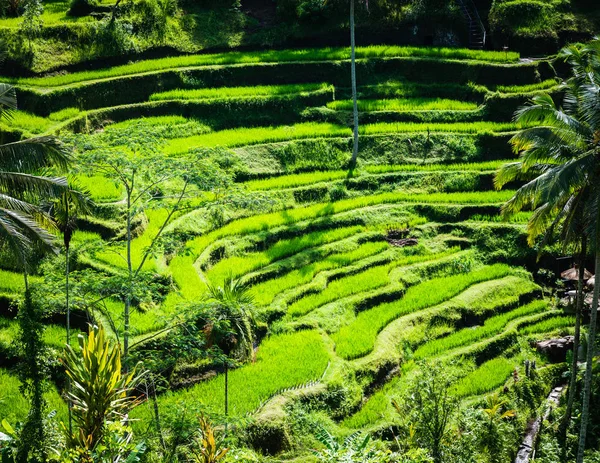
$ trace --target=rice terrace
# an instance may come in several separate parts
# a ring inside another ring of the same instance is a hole
[[[600,37],[600,7],[592,0],[348,0],[0,0],[0,462],[407,463],[600,463],[600,381],[596,329],[600,287],[593,276],[600,270]]]

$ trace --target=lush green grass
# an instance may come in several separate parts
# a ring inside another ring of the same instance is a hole
[[[286,50],[230,52],[217,54],[205,54],[181,56],[139,61],[130,64],[95,70],[46,77],[13,79],[15,83],[44,87],[60,86],[87,81],[183,67],[190,67],[235,64],[307,61],[322,60],[344,60],[350,58],[350,50],[346,47],[341,48],[330,48],[295,50]],[[507,56],[502,52],[484,51],[454,48],[412,47],[402,46],[381,46],[356,47],[356,58],[415,57],[478,60],[492,62],[506,62],[508,55],[508,61],[513,62],[517,61],[521,55],[515,52],[509,52]]]
[[[514,195],[514,191],[500,191],[453,193],[413,194],[403,193],[388,193],[348,199],[330,203],[323,203],[271,213],[258,215],[233,221],[222,227],[205,235],[196,238],[188,243],[189,248],[197,258],[209,244],[221,238],[234,235],[243,235],[269,229],[278,226],[294,224],[303,220],[327,217],[347,211],[383,204],[392,204],[405,202],[416,203],[479,204],[496,204],[505,202]]]
[[[50,114],[48,117],[51,121],[62,122],[76,117],[80,115],[81,111],[77,108],[73,107],[70,107]]]
[[[3,369],[0,369],[0,415],[1,419],[5,419],[13,426],[18,422],[23,422],[27,416],[29,409],[29,400],[24,397],[20,391],[20,382],[17,377]],[[57,410],[58,414],[58,419],[67,424],[67,407],[60,397],[56,389],[52,387],[49,391],[45,393],[45,398],[48,403],[48,411]]]
[[[134,269],[140,264],[143,256],[155,235],[168,215],[168,210],[165,208],[147,209],[145,213],[148,220],[148,224],[143,234],[133,239],[131,243],[131,257]],[[127,268],[126,249],[124,243],[120,243],[109,248],[96,252],[94,257],[100,261],[115,267],[124,269]],[[143,269],[149,271],[155,269],[155,261],[151,256],[145,261]]]
[[[509,266],[497,264],[468,273],[436,278],[424,282],[409,288],[400,300],[382,304],[371,309],[359,313],[354,321],[332,336],[336,344],[336,352],[344,359],[354,359],[366,355],[372,350],[378,333],[392,321],[404,315],[436,305],[450,299],[474,284],[503,277],[513,272]]]
[[[325,304],[351,295],[360,293],[375,289],[386,285],[390,283],[389,275],[392,265],[382,265],[370,268],[362,272],[330,282],[325,289],[320,292],[307,295],[292,303],[288,308],[288,313],[293,316],[298,316],[306,314],[315,308]]]
[[[66,344],[66,329],[64,326],[54,325],[46,325],[44,328],[43,338],[46,345],[62,350]],[[19,324],[17,320],[11,320],[3,318],[0,318],[0,345],[4,345],[6,347],[10,347],[13,342],[17,339],[19,332]],[[77,335],[77,331],[72,332],[73,340]]]
[[[243,235],[269,229],[278,226],[294,224],[303,220],[327,217],[347,211],[383,204],[392,204],[405,202],[416,203],[479,204],[496,204],[505,202],[514,195],[514,191],[501,191],[454,193],[413,194],[403,193],[388,193],[347,199],[330,203],[323,203],[265,214],[258,215],[233,221],[214,231],[194,239],[188,243],[189,249],[196,258],[204,251],[209,244],[221,238],[234,235]]]
[[[317,183],[343,179],[349,177],[349,172],[344,170],[336,170],[332,171],[321,171],[280,176],[265,179],[253,180],[243,183],[250,190],[266,190],[290,188]]]
[[[366,258],[383,251],[389,247],[388,242],[367,242],[349,251],[331,254],[324,257],[318,261],[292,271],[280,277],[257,284],[252,287],[255,303],[260,306],[265,306],[271,304],[276,295],[281,293],[286,290],[309,282],[321,271],[345,267],[359,260]]]
[[[24,278],[22,274],[4,270],[0,270],[0,292],[13,293],[19,293],[24,292]]]
[[[503,385],[518,364],[514,359],[508,359],[504,357],[498,357],[484,363],[478,368],[459,380],[452,389],[452,393],[459,397],[465,397],[479,395],[489,392]]]
[[[47,132],[54,124],[51,120],[38,116],[22,111],[14,111],[11,116],[10,120],[8,122],[9,126],[19,128],[31,134],[38,135]]]
[[[84,16],[78,17],[66,15],[70,7],[70,1],[55,0],[53,1],[45,1],[43,5],[44,9],[40,19],[42,20],[44,26],[55,25],[62,23],[75,23],[92,22],[96,20],[90,16]],[[0,17],[0,28],[20,28],[23,21],[23,16],[15,17]]]
[[[240,417],[255,410],[265,401],[283,389],[301,385],[320,378],[329,364],[329,353],[323,341],[322,335],[315,331],[301,331],[296,333],[278,335],[268,338],[259,346],[256,361],[229,373],[229,409],[232,416]],[[159,398],[159,407],[171,407],[176,405],[189,406],[193,404],[202,404],[211,412],[222,413],[224,409],[224,376],[220,375],[215,378],[198,384],[186,390],[165,394]],[[132,414],[132,418],[150,419],[150,410],[145,408],[136,409]]]
[[[242,127],[169,140],[164,149],[165,154],[183,153],[200,146],[217,146],[236,147],[248,145],[270,143],[301,139],[341,137],[351,137],[351,129],[341,125],[330,123],[305,122],[287,126],[279,126],[246,128]],[[491,122],[474,122],[472,123],[381,123],[361,125],[359,130],[362,135],[372,135],[394,133],[418,133],[422,132],[437,133],[453,133],[474,134],[482,132],[508,132],[516,130],[520,127],[514,122],[503,123]]]
[[[352,226],[343,228],[312,232],[295,238],[279,241],[263,252],[255,252],[240,256],[233,256],[222,260],[212,267],[206,274],[210,281],[215,284],[222,284],[226,277],[231,276],[236,278],[247,273],[257,270],[275,261],[295,254],[305,249],[340,240],[358,233],[365,229],[361,226]]]
[[[87,191],[95,202],[113,202],[118,201],[124,197],[124,189],[122,185],[101,175],[89,176],[81,175],[76,177],[76,182],[82,189]]]
[[[279,176],[270,178],[248,181],[243,184],[250,190],[266,190],[290,188],[312,184],[346,179],[350,177],[350,172],[346,170],[333,170],[329,171],[319,171]],[[495,171],[507,162],[501,160],[476,163],[434,164],[433,163],[392,165],[366,165],[360,169],[366,172],[374,174],[396,172],[416,172],[483,171]]]
[[[390,133],[417,133],[421,132],[436,133],[453,133],[474,134],[482,132],[508,132],[518,130],[521,126],[512,122],[503,123],[491,122],[473,122],[469,123],[465,122],[455,123],[391,123],[384,122],[380,123],[362,125],[359,130],[362,135],[370,135]]]
[[[441,110],[462,111],[474,110],[478,108],[478,104],[473,102],[436,98],[403,98],[399,99],[362,99],[358,101],[358,109],[363,112],[382,111],[437,111]],[[337,100],[326,104],[327,107],[336,110],[350,111],[353,110],[353,100]]]
[[[298,84],[240,87],[203,88],[193,89],[178,89],[152,94],[149,101],[172,100],[221,99],[266,96],[272,96],[303,93],[313,92],[318,90],[329,89],[333,91],[333,86],[329,84],[308,83],[306,84]]]
[[[541,321],[537,323],[523,327],[518,332],[525,335],[534,334],[548,333],[567,328],[574,326],[575,322],[574,317],[570,316],[560,316],[557,317]]]
[[[505,219],[502,215],[474,215],[469,219],[472,221],[486,222],[499,223],[525,223],[529,221],[532,215],[532,212],[519,212]]]
[[[443,352],[480,341],[498,334],[506,327],[508,323],[514,320],[531,315],[542,312],[547,309],[548,305],[546,301],[535,301],[524,306],[506,313],[492,317],[485,321],[483,325],[463,329],[455,332],[445,337],[428,342],[417,349],[414,354],[415,358],[420,359],[438,355]]]
[[[549,79],[542,82],[533,84],[525,85],[518,85],[506,86],[500,85],[496,86],[495,90],[504,93],[524,93],[542,90],[546,90],[557,86],[558,84],[555,79]]]
[[[347,127],[335,124],[327,123],[306,122],[287,126],[245,128],[241,127],[188,137],[169,140],[163,151],[167,154],[182,153],[201,146],[222,146],[233,147],[247,145],[278,142],[297,139],[350,136],[352,131]]]
[[[328,284],[326,288],[320,292],[311,294],[301,298],[290,305],[288,309],[288,313],[294,316],[304,315],[317,307],[325,304],[351,295],[369,291],[386,285],[391,282],[389,276],[390,271],[395,268],[416,263],[439,259],[450,255],[459,251],[459,248],[453,248],[447,251],[431,254],[419,254],[402,257],[389,264],[370,268],[357,274],[334,280]]]
[[[503,160],[497,160],[495,161],[489,161],[474,163],[454,163],[446,164],[432,163],[410,164],[388,165],[365,165],[363,169],[370,173],[404,172],[421,171],[429,172],[430,171],[447,171],[451,172],[460,171],[494,171],[511,161]]]
[[[158,137],[165,139],[172,139],[210,133],[212,130],[209,126],[198,120],[193,118],[186,118],[182,116],[171,115],[167,116],[158,116],[130,119],[106,126],[106,131],[121,131],[132,126],[145,126],[152,128],[152,132]]]

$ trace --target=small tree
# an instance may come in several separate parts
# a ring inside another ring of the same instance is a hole
[[[454,378],[441,366],[437,364],[423,364],[419,375],[412,385],[409,393],[403,404],[392,402],[399,413],[410,418],[415,429],[414,437],[418,444],[424,448],[428,449],[435,463],[439,463],[443,461],[445,442],[448,436],[450,421],[457,409],[458,401],[450,394],[450,388]]]
[[[209,285],[209,292],[216,306],[212,328],[209,332],[209,339],[219,346],[225,355],[224,361],[225,373],[225,415],[228,415],[228,372],[230,365],[230,357],[240,361],[244,361],[252,357],[253,353],[254,335],[253,331],[254,315],[253,298],[249,291],[249,286],[229,276],[222,286]]]
[[[28,0],[24,6],[24,11],[20,27],[21,32],[28,41],[30,52],[33,51],[33,40],[40,35],[43,25],[42,15],[43,13],[43,6],[41,0]]]
[[[123,186],[125,193],[125,231],[126,249],[124,258],[127,268],[127,275],[125,285],[123,321],[123,356],[125,364],[129,353],[130,323],[130,315],[135,287],[146,262],[155,252],[163,232],[187,196],[189,185],[198,181],[197,166],[194,158],[183,156],[176,158],[168,158],[160,152],[162,144],[159,134],[143,123],[129,125],[125,130],[108,130],[99,138],[79,137],[74,140],[82,153],[81,163],[93,173],[100,173]],[[136,215],[143,212],[151,201],[160,199],[165,200],[168,212],[164,220],[151,240],[150,245],[142,252],[140,260],[134,263],[131,250],[133,221]],[[172,196],[166,197],[161,190],[166,183],[177,181],[179,185],[178,189]]]
[[[505,449],[506,431],[503,427],[505,421],[515,416],[517,411],[510,409],[506,409],[507,402],[501,398],[497,392],[486,397],[486,407],[483,411],[487,419],[486,427],[483,433],[483,445],[488,451],[490,463],[500,463],[506,461],[509,456],[505,454]]]

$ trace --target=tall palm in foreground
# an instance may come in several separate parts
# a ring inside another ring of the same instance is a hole
[[[208,287],[211,298],[216,303],[215,326],[225,326],[225,332],[211,334],[217,338],[216,343],[221,349],[226,357],[224,364],[225,368],[225,415],[228,415],[228,374],[230,357],[240,361],[245,361],[253,357],[254,349],[254,315],[253,298],[249,291],[249,286],[231,277],[227,277],[222,286],[209,285]]]
[[[69,161],[69,156],[64,146],[54,137],[43,136],[0,145],[0,242],[8,245],[25,268],[25,283],[27,288],[27,252],[36,244],[54,247],[54,238],[47,230],[55,230],[54,224],[49,215],[40,206],[42,200],[59,196],[67,186],[65,177],[51,177],[42,175],[48,168],[53,167],[59,170],[65,170]],[[13,87],[6,84],[0,84],[0,118],[11,121],[12,113],[16,108],[16,95]]]
[[[599,224],[600,202],[600,39],[585,46],[565,48],[560,54],[571,64],[573,75],[564,86],[565,95],[562,107],[558,107],[549,95],[535,96],[531,103],[517,112],[516,119],[525,124],[537,124],[539,126],[522,130],[510,140],[516,151],[521,153],[520,162],[505,165],[496,175],[496,186],[500,187],[513,179],[530,179],[502,209],[508,214],[529,207],[536,209],[528,224],[530,240],[546,229],[561,226],[564,245],[579,240],[583,249],[588,236],[596,254],[595,265],[597,275],[600,271],[600,228]],[[592,365],[594,354],[598,301],[600,294],[600,285],[595,285],[591,314],[579,445],[577,462],[582,463],[589,417]]]
[[[25,296],[19,319],[23,339],[28,339],[24,346],[24,358],[25,366],[21,379],[31,405],[27,419],[21,433],[21,445],[18,451],[18,459],[25,461],[34,453],[39,451],[41,459],[45,458],[43,415],[45,404],[43,396],[43,385],[45,377],[41,363],[41,337],[34,327],[40,319],[32,299],[28,283],[29,263],[29,256],[33,248],[55,249],[53,235],[47,230],[55,228],[50,216],[39,206],[42,202],[59,195],[66,188],[66,178],[43,176],[48,168],[66,169],[70,157],[59,141],[52,137],[39,137],[31,139],[0,145],[0,245],[9,248],[22,266],[25,289]],[[10,85],[0,84],[0,119],[10,120],[16,107],[16,93]]]

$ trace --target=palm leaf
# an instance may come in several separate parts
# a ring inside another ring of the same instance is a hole
[[[53,166],[65,171],[71,158],[70,152],[66,146],[55,137],[48,136],[44,136],[16,142],[0,145],[0,171],[33,172]]]

